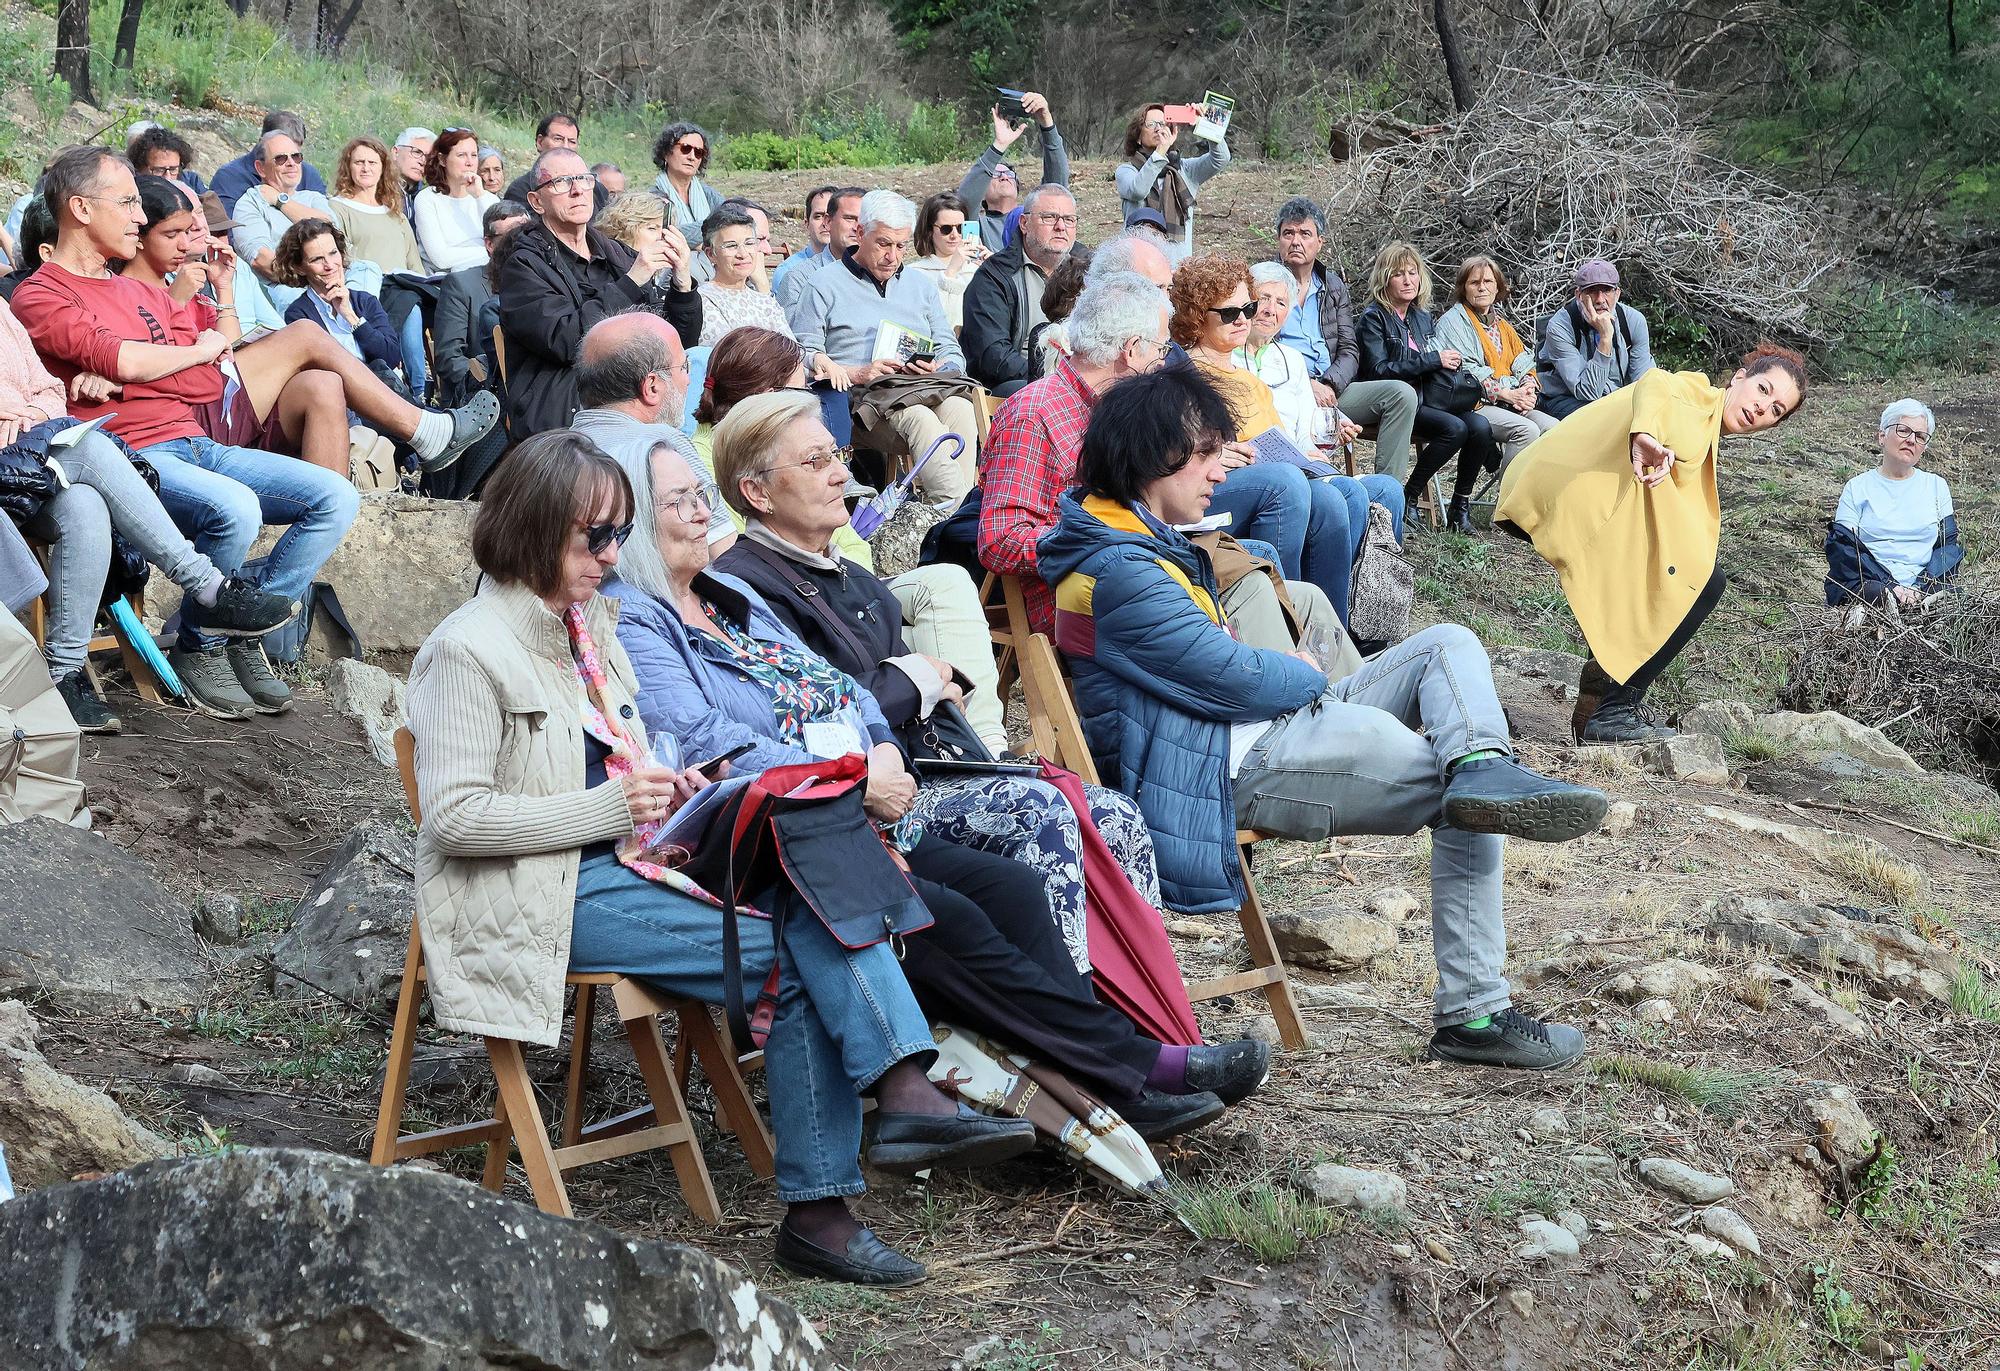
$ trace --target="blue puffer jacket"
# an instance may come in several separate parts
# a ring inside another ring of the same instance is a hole
[[[1145,511],[1072,491],[1061,496],[1059,522],[1037,545],[1037,564],[1057,592],[1056,637],[1073,666],[1080,715],[1101,779],[1137,801],[1154,839],[1165,903],[1176,909],[1198,913],[1235,909],[1244,897],[1235,844],[1235,801],[1227,764],[1231,724],[1271,720],[1309,704],[1325,690],[1326,677],[1302,660],[1280,652],[1244,646],[1222,627],[1217,583],[1207,555]]]
[[[1878,601],[1897,583],[1854,528],[1830,520],[1824,546],[1829,568],[1824,584],[1826,603],[1831,607],[1851,600]],[[1945,588],[1956,575],[1964,558],[1954,515],[1945,515],[1926,568],[1918,578],[1916,588],[1928,594]]]

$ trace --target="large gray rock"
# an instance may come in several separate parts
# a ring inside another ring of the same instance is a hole
[[[1353,971],[1369,965],[1376,957],[1393,951],[1398,941],[1395,926],[1381,919],[1333,908],[1304,911],[1288,911],[1270,916],[1269,920],[1281,954],[1288,963],[1329,972]]]
[[[1578,690],[1584,659],[1574,654],[1559,651],[1518,646],[1503,645],[1490,648],[1488,656],[1493,667],[1533,680],[1550,682],[1562,688],[1558,693],[1573,701]]]
[[[1336,1207],[1407,1216],[1408,1196],[1406,1181],[1393,1173],[1332,1163],[1322,1163],[1313,1167],[1304,1180],[1304,1186],[1315,1198]]]
[[[153,1008],[187,1008],[202,996],[203,955],[194,937],[192,912],[157,881],[143,862],[98,835],[44,818],[0,827],[0,997],[45,997],[66,1008],[117,1014],[137,1005]]]
[[[1952,983],[1960,970],[1954,957],[1907,929],[1892,923],[1856,920],[1830,909],[1800,901],[1731,895],[1712,905],[1708,929],[1724,941],[1746,947],[1771,949],[1796,965],[1820,974],[1847,974],[1857,977],[1879,998],[1901,997],[1950,1004]]]
[[[0,1365],[48,1371],[513,1371],[690,1371],[750,1368],[797,1371],[829,1363],[809,1324],[735,1270],[700,1252],[553,1217],[432,1171],[376,1168],[356,1160],[305,1151],[240,1151],[224,1157],[150,1164],[106,1179],[42,1191],[0,1208]]]
[[[400,983],[415,906],[413,840],[400,825],[373,819],[358,827],[296,907],[293,927],[273,945],[274,993],[282,997],[314,997],[324,991],[363,1009],[386,1009],[394,999]]]
[[[1805,753],[1827,752],[1844,754],[1875,767],[1907,773],[1921,773],[1923,768],[1879,730],[1862,724],[1838,712],[1828,711],[1806,714],[1785,711],[1759,717],[1757,727],[1769,736],[1792,743]]]
[[[1758,715],[1749,704],[1732,699],[1699,702],[1681,714],[1675,726],[1684,733],[1699,733],[1725,740],[1750,733],[1755,728]]]
[[[393,736],[405,723],[405,682],[383,669],[349,658],[341,658],[330,664],[327,674],[328,703],[337,711],[360,724],[376,760],[386,767],[397,766]]]
[[[60,1183],[79,1173],[120,1168],[173,1154],[172,1144],[129,1118],[107,1095],[55,1070],[39,1052],[36,1025],[24,1004],[0,1001],[0,1139],[15,1186],[22,1192]],[[0,1215],[16,1206],[0,1206]]]
[[[1726,754],[1720,739],[1707,733],[1683,733],[1641,744],[1590,745],[1579,749],[1578,757],[1603,761],[1612,772],[1640,770],[1691,783],[1718,785],[1727,784],[1730,776]]]

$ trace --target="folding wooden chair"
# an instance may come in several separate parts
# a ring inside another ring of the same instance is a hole
[[[115,650],[138,695],[147,703],[160,704],[164,698],[157,675],[107,613],[101,621],[106,631],[92,637],[87,643],[84,670],[93,687],[101,696],[104,692],[103,683],[91,658],[94,654]],[[46,593],[31,604],[28,615],[29,627],[39,648],[46,645],[47,609]],[[49,543],[30,538],[27,543],[45,570],[48,563]],[[130,595],[125,600],[136,617],[143,623],[143,606],[139,595]]]
[[[594,1162],[666,1148],[691,1211],[706,1224],[721,1223],[721,1210],[689,1118],[680,1084],[687,1068],[677,1073],[663,1046],[659,1020],[668,1013],[678,1016],[681,1046],[699,1055],[716,1094],[718,1122],[735,1134],[754,1173],[767,1179],[775,1173],[771,1137],[749,1098],[736,1053],[705,1004],[659,993],[636,980],[613,974],[569,974],[564,982],[576,991],[561,1146],[552,1148],[519,1041],[489,1036],[484,1041],[498,1090],[492,1117],[415,1134],[400,1133],[416,1037],[422,989],[428,979],[419,927],[413,922],[370,1161],[381,1166],[459,1146],[486,1145],[482,1185],[498,1192],[504,1185],[510,1147],[517,1148],[538,1206],[547,1213],[573,1217],[563,1174]],[[608,986],[652,1103],[605,1120],[585,1124],[584,1111],[595,994]],[[414,767],[414,739],[406,727],[394,735],[398,760],[412,819],[422,824]]]
[[[1285,1048],[1296,1051],[1306,1047],[1306,1035],[1275,938],[1261,906],[1251,868],[1251,846],[1269,836],[1252,829],[1238,829],[1236,836],[1246,896],[1237,913],[1252,964],[1249,970],[1186,984],[1189,1000],[1202,1002],[1241,992],[1262,990]],[[1037,750],[1043,757],[1077,774],[1088,784],[1100,784],[1059,655],[1046,635],[1030,633],[1021,649],[1021,679]]]
[[[1424,515],[1433,529],[1442,528],[1446,505],[1438,478],[1433,476],[1419,495],[1416,504],[1417,511]],[[1374,425],[1366,425],[1361,428],[1359,438],[1378,443],[1378,427]],[[1358,474],[1351,444],[1346,455],[1347,474],[1354,477]]]
[[[989,636],[994,647],[998,677],[997,693],[1004,702],[1020,672],[1020,647],[1032,631],[1025,605],[1024,593],[1018,577],[987,571],[981,584],[980,601],[989,625]]]

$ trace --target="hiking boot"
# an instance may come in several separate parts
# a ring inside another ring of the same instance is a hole
[[[80,731],[89,734],[115,734],[122,730],[122,721],[105,703],[90,683],[87,673],[80,667],[55,680],[58,693]]]
[[[1676,730],[1660,722],[1643,704],[1641,695],[1624,687],[1614,686],[1607,693],[1582,730],[1579,740],[1585,743],[1641,743],[1676,736]]]
[[[247,718],[255,712],[255,704],[240,684],[223,645],[206,650],[188,651],[177,647],[169,653],[169,662],[185,688],[188,700],[199,711],[217,718],[235,720]]]
[[[1472,535],[1476,533],[1470,512],[1470,501],[1468,497],[1454,496],[1449,501],[1444,527],[1449,531],[1465,535]]]
[[[453,428],[451,440],[439,454],[422,462],[423,469],[431,474],[452,466],[465,451],[491,431],[500,416],[499,399],[490,391],[480,391],[464,405],[449,412]]]
[[[273,672],[260,643],[253,640],[242,640],[229,643],[226,648],[228,662],[236,679],[258,712],[273,714],[285,712],[293,703],[291,691]]]
[[[1616,684],[1592,657],[1587,659],[1580,674],[1577,698],[1572,715],[1572,737],[1580,742],[1589,722],[1608,692],[1616,688]]]
[[[1538,842],[1566,842],[1596,829],[1606,813],[1609,798],[1599,790],[1545,777],[1504,756],[1461,762],[1454,770],[1444,798],[1444,818],[1453,828],[1472,833],[1496,833]]]
[[[1268,1044],[1260,1040],[1247,1038],[1219,1044],[1194,1046],[1189,1048],[1184,1081],[1192,1090],[1212,1092],[1226,1105],[1237,1104],[1261,1087],[1268,1075],[1270,1049]]]
[[[1159,1141],[1200,1128],[1220,1117],[1225,1111],[1225,1103],[1212,1092],[1173,1095],[1147,1087],[1136,1101],[1116,1107],[1116,1112],[1145,1142]]]
[[[1479,1030],[1458,1026],[1437,1028],[1427,1051],[1431,1058],[1459,1063],[1529,1070],[1553,1069],[1574,1062],[1585,1050],[1581,1031],[1567,1025],[1544,1023],[1508,1008],[1492,1016],[1488,1026]]]
[[[198,613],[200,625],[204,631],[227,637],[255,637],[288,624],[301,612],[301,603],[289,597],[266,592],[250,581],[232,576],[225,580],[212,607],[204,607]]]

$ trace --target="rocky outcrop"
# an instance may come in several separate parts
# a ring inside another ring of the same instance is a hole
[[[37,1028],[27,1008],[18,1002],[0,1002],[0,1139],[15,1186],[22,1192],[62,1182],[79,1173],[114,1170],[173,1154],[170,1142],[131,1120],[107,1095],[55,1070],[39,1052]],[[18,1205],[0,1206],[1,1215]],[[16,1365],[0,1357],[0,1365]]]
[[[548,1215],[440,1174],[411,1168],[382,1169],[327,1153],[241,1150],[223,1157],[149,1164],[106,1179],[41,1191],[0,1208],[0,1365],[56,1371],[300,1371],[328,1366],[353,1371],[696,1371],[758,1367],[794,1371],[828,1364],[815,1333],[791,1308],[762,1294],[737,1271],[699,1252]]]
[[[1387,921],[1335,908],[1324,908],[1315,910],[1289,911],[1271,915],[1269,920],[1281,955],[1288,963],[1329,972],[1353,971],[1366,966],[1376,957],[1393,951],[1397,942],[1396,928]]]
[[[1807,714],[1786,711],[1758,717],[1756,724],[1758,731],[1807,753],[1839,753],[1880,769],[1920,774],[1924,769],[1882,732],[1831,710]]]
[[[1712,905],[1708,926],[1713,935],[1740,946],[1772,950],[1794,964],[1821,974],[1843,974],[1856,977],[1878,998],[1900,997],[1949,1004],[1958,966],[1955,958],[1910,930],[1893,923],[1857,919],[1828,908],[1799,901],[1732,895]]]
[[[395,767],[394,735],[405,723],[405,688],[403,680],[380,668],[345,657],[330,664],[327,674],[328,703],[337,711],[360,724],[376,760],[384,766]]]
[[[203,954],[193,935],[193,913],[156,880],[143,862],[97,835],[49,819],[0,826],[0,977],[0,996],[44,997],[64,1007],[90,1012],[124,1012],[136,1006],[158,1009],[191,1007],[202,994]]]
[[[283,998],[329,994],[362,1009],[386,1010],[394,1000],[400,982],[415,908],[413,839],[400,824],[374,819],[358,827],[296,907],[293,926],[273,947],[274,992]]]

